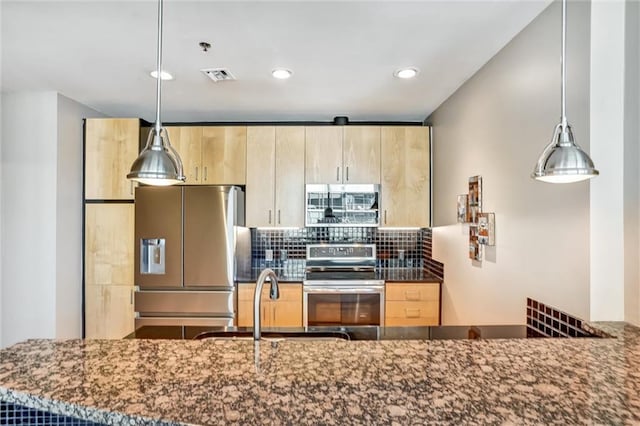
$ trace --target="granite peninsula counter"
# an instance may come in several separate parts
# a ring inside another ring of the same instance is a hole
[[[205,341],[133,339],[119,340],[30,340],[0,351],[0,400],[43,410],[109,424],[308,424],[332,424],[515,423],[557,424],[578,423],[615,424],[640,422],[640,329],[621,323],[596,323],[615,338],[541,339],[357,341],[310,341],[260,342],[256,347],[252,341]]]

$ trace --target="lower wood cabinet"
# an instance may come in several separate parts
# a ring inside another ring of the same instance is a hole
[[[440,324],[440,283],[408,283],[392,282],[385,285],[385,326],[427,326]]]
[[[94,203],[85,205],[85,253],[84,257],[85,271],[84,279],[85,289],[85,338],[121,338],[134,331],[134,307],[133,303],[134,279],[134,203]]]
[[[302,283],[279,283],[280,297],[276,300],[271,300],[269,297],[270,284],[266,282],[262,290],[261,301],[261,323],[262,327],[302,327]],[[253,316],[255,283],[240,283],[238,291],[238,310],[237,327],[253,327]]]
[[[85,331],[86,338],[114,339],[120,339],[129,334],[134,330],[134,323],[135,319],[133,301],[133,286],[121,285],[85,285],[85,308],[86,312]]]

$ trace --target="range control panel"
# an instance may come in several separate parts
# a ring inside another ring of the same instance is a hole
[[[307,260],[333,260],[337,259],[350,260],[376,260],[376,244],[313,244],[307,246]]]

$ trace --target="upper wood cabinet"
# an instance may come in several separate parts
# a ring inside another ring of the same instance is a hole
[[[86,119],[85,126],[85,198],[96,200],[106,199],[111,200],[134,198],[133,189],[134,183],[126,178],[129,171],[138,154],[141,128],[139,119]]]
[[[197,184],[244,185],[246,181],[246,126],[168,126],[169,137],[172,144],[181,157],[186,178],[186,184]]]
[[[203,144],[202,152],[203,176],[203,182],[207,184],[225,184],[244,185],[246,182],[246,148],[247,130],[246,126],[210,126],[203,128],[202,142]]]
[[[247,161],[246,200],[246,227],[271,227],[276,226],[299,227],[304,226],[304,169],[305,147],[305,127],[285,126],[252,126],[247,128]]]
[[[306,134],[305,143],[306,147],[305,170],[305,181],[307,184],[316,183],[322,183],[324,184],[341,182],[342,154],[342,141],[343,135],[342,126],[311,126],[305,128]]]
[[[390,127],[381,128],[381,167],[382,179],[381,192],[382,226],[411,227],[430,227],[430,156],[428,127]]]
[[[306,142],[305,179],[306,183],[321,183],[325,184],[334,183],[364,183],[371,184],[380,183],[380,127],[376,126],[311,126],[306,128]]]
[[[363,184],[380,183],[380,169],[381,129],[377,126],[344,126],[343,155],[343,183]]]
[[[202,127],[196,126],[167,126],[166,129],[169,135],[170,143],[179,154],[182,162],[187,184],[201,184],[203,179],[202,156]]]

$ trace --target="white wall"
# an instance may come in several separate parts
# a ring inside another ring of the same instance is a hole
[[[591,127],[592,153],[602,175],[591,182],[591,320],[625,320],[636,324],[640,324],[640,277],[638,261],[640,240],[639,235],[639,195],[640,187],[638,167],[640,136],[639,80],[640,66],[639,6],[636,0],[614,1],[593,0],[592,5],[591,70]]]
[[[638,109],[636,110],[638,118],[636,122],[637,126],[637,140],[640,145],[640,82],[637,80],[640,79],[640,57],[637,57],[636,65],[637,67],[636,79],[637,97],[638,101],[636,105]],[[636,37],[636,52],[640,51],[640,3],[635,3],[636,15],[635,19]],[[637,325],[640,325],[640,319],[636,319],[640,314],[638,311],[640,311],[640,291],[638,291],[636,295],[636,301],[637,305],[632,307],[635,308],[636,321],[632,321]],[[637,217],[638,223],[640,223],[640,205]],[[636,258],[636,260],[640,266],[640,248],[639,254]],[[640,156],[636,156],[638,163],[640,165]],[[640,243],[640,228],[637,234]],[[640,281],[636,284],[640,287]],[[632,92],[629,96],[633,96]],[[629,115],[633,115],[631,111]],[[639,193],[640,191],[640,183],[639,185]],[[640,194],[637,195],[640,199]]]
[[[55,323],[56,229],[57,93],[53,92],[3,94],[3,127],[1,172],[2,220],[0,235],[2,235],[2,344],[6,346],[26,338],[55,337]]]
[[[2,44],[0,41],[0,153],[1,151],[3,137],[2,126],[2,98],[3,94],[2,83]],[[0,243],[0,347],[2,347],[2,276],[2,254],[1,250],[2,244]],[[0,164],[0,242],[2,237],[1,227],[2,219],[2,194],[1,190],[2,186],[1,184],[2,168],[1,161]],[[0,36],[2,33],[2,16],[3,4],[0,0]]]
[[[622,320],[624,316],[624,277],[625,273],[624,244],[624,103],[625,5],[624,1],[607,2],[592,1],[591,32],[591,124],[592,156],[602,174],[591,182],[591,318],[595,320]]]
[[[56,251],[57,255],[56,268],[56,338],[77,338],[82,336],[82,220],[82,197],[83,131],[82,118],[99,117],[105,116],[62,95],[58,95],[58,125],[56,199]]]
[[[625,59],[624,64],[625,72],[624,109],[624,206],[624,289],[625,320],[640,326],[640,228],[639,224],[640,216],[640,176],[638,164],[640,164],[640,2],[628,0],[626,4],[625,17]]]
[[[445,264],[442,315],[443,324],[495,323],[524,323],[526,297],[531,297],[581,317],[589,317],[589,182],[566,185],[553,185],[534,181],[530,176],[537,158],[550,139],[560,116],[560,4],[556,2],[550,6],[434,112],[427,120],[433,125],[434,163],[434,257]],[[567,113],[577,141],[588,153],[589,147],[589,42],[590,4],[582,2],[568,2],[567,71]],[[455,224],[456,196],[467,192],[468,177],[483,175],[483,210],[496,213],[496,247],[486,249],[483,263],[475,264],[467,257],[468,225]]]
[[[81,318],[82,168],[82,118],[96,116],[100,114],[54,92],[3,93],[2,117],[1,178],[1,236],[2,328],[2,347],[29,338],[81,337]]]

